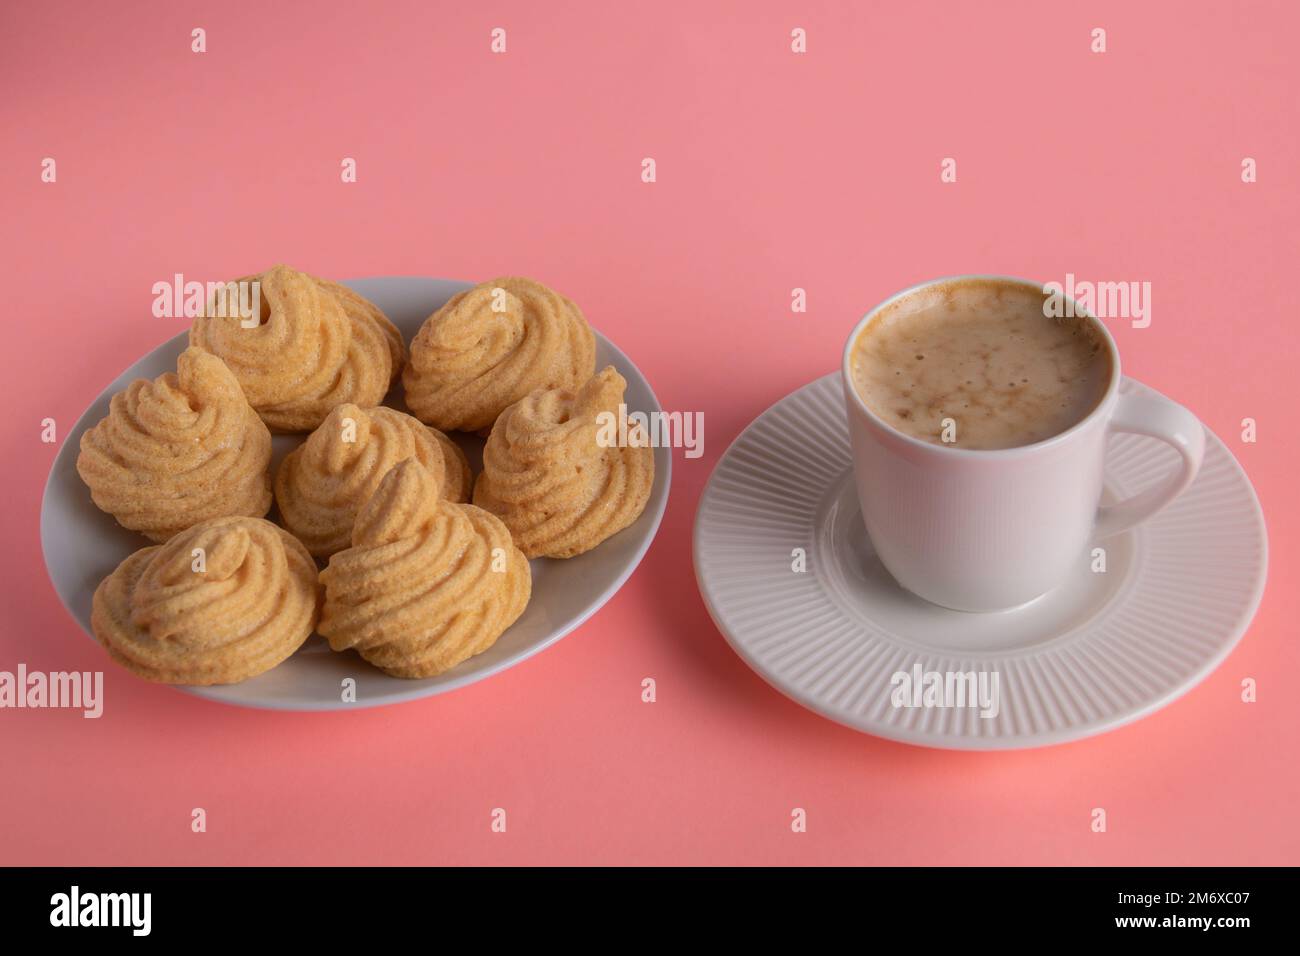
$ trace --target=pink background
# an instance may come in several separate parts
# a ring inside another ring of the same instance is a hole
[[[107,711],[99,722],[61,711],[0,711],[0,863],[907,863],[1300,863],[1297,660],[1296,334],[1297,187],[1295,4],[1161,4],[921,3],[361,4],[37,3],[7,6],[0,29],[3,346],[5,491],[0,669],[106,669]],[[567,293],[647,372],[666,408],[706,413],[705,457],[676,460],[672,498],[658,541],[627,587],[588,624],[546,653],[480,685],[420,703],[348,714],[290,715],[228,709],[119,673],[60,607],[40,561],[37,510],[55,446],[40,443],[40,419],[54,417],[63,432],[118,371],[186,324],[150,316],[153,282],[171,277],[228,279],[282,261],[334,278],[406,273],[481,280],[507,271],[537,276]],[[782,395],[835,367],[846,330],[878,299],[917,280],[957,271],[1153,282],[1153,325],[1142,331],[1112,320],[1129,374],[1184,402],[1229,443],[1256,485],[1268,517],[1273,561],[1263,607],[1239,649],[1202,685],[1157,715],[1098,739],[1001,756],[929,751],[864,737],[798,708],[749,672],[712,627],[695,589],[689,547],[694,507],[713,464],[742,427]],[[492,27],[508,29],[508,54],[488,52]],[[1092,27],[1107,28],[1109,53],[1088,52]],[[808,314],[790,314],[791,288],[807,288]],[[359,183],[340,183],[342,157],[358,159]],[[1259,420],[1258,444],[1238,440],[1244,416]],[[1089,811],[1106,807],[1110,832],[1091,833]],[[507,808],[508,833],[489,832],[491,808]],[[192,27],[208,29],[208,53],[190,53]],[[958,159],[958,183],[939,183],[944,156]],[[1242,678],[1258,679],[1259,702],[1240,703]],[[208,833],[190,832],[191,807],[207,809]],[[808,30],[808,54],[789,51],[794,26]],[[1259,182],[1240,182],[1244,156],[1258,160]],[[44,156],[57,159],[58,183],[39,181]],[[790,832],[794,806],[808,810],[808,833]],[[644,677],[658,680],[658,703],[639,701]],[[639,181],[645,156],[657,159],[658,183]]]

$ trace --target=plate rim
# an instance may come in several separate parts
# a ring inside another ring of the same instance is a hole
[[[966,752],[998,752],[1035,749],[1075,742],[1104,734],[1141,720],[1194,690],[1235,650],[1256,616],[1267,584],[1269,560],[1267,523],[1255,487],[1231,449],[1202,421],[1208,439],[1224,452],[1231,467],[1235,469],[1250,496],[1251,512],[1261,543],[1260,568],[1254,578],[1249,599],[1226,641],[1182,682],[1133,711],[1079,727],[1028,735],[1022,734],[997,738],[970,736],[936,739],[932,734],[854,723],[826,711],[819,703],[789,687],[744,649],[722,620],[701,568],[701,528],[705,507],[720,468],[747,434],[766,416],[797,395],[827,386],[838,391],[841,373],[834,370],[784,394],[758,413],[733,439],[716,462],[697,503],[692,526],[692,561],[697,588],[711,620],[732,651],[757,675],[786,698],[825,719],[864,735],[929,749]],[[1161,396],[1159,391],[1127,375],[1122,379]]]
[[[672,448],[656,449],[656,472],[646,510],[652,517],[643,539],[620,572],[582,612],[544,638],[506,658],[491,668],[449,680],[432,687],[416,687],[406,679],[383,675],[399,689],[379,700],[370,695],[351,703],[326,700],[308,703],[270,700],[244,701],[219,695],[216,690],[232,685],[201,686],[149,683],[171,688],[194,698],[243,710],[254,710],[295,713],[319,713],[364,710],[406,704],[452,692],[493,677],[522,663],[554,645],[593,618],[622,588],[640,565],[657,537],[672,491]],[[160,342],[122,369],[94,396],[76,418],[50,464],[40,498],[39,528],[42,562],[49,583],[67,617],[93,643],[99,643],[70,606],[52,572],[47,541],[47,510],[51,507],[55,473],[64,462],[64,455],[73,456],[79,452],[70,440],[93,407],[116,392],[114,384],[134,366],[157,351],[187,339],[189,332],[188,327]],[[389,281],[449,284],[468,289],[476,284],[465,280],[406,274],[369,276],[339,280],[341,284],[358,291],[355,286]],[[633,368],[646,387],[656,412],[664,409],[649,378],[618,345],[592,325],[598,343],[612,353],[615,363]]]

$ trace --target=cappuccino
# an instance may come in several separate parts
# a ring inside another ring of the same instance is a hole
[[[928,286],[887,305],[856,337],[850,355],[851,383],[870,411],[899,431],[924,441],[966,449],[1001,449],[1031,444],[1063,432],[1085,418],[1102,401],[1112,376],[1112,359],[1101,334],[1088,316],[1057,318],[1045,315],[1046,293],[1034,286],[995,279],[960,279]]]

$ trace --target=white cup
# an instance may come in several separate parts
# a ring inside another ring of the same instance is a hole
[[[997,611],[1021,606],[1049,592],[1086,558],[1090,544],[1131,528],[1153,515],[1189,486],[1199,470],[1204,450],[1204,428],[1191,412],[1164,397],[1119,393],[1120,365],[1115,343],[1103,324],[1074,303],[1075,313],[1093,322],[1110,354],[1111,377],[1102,400],[1082,421],[1047,439],[1008,449],[977,450],[933,444],[897,431],[869,409],[852,384],[851,353],[858,335],[882,309],[932,285],[975,279],[991,279],[1043,291],[1043,285],[1003,276],[958,276],[928,281],[900,292],[873,308],[854,328],[843,351],[842,374],[856,486],[867,533],[880,560],[903,587],[932,603],[963,611]],[[1165,441],[1180,454],[1180,465],[1166,480],[1114,505],[1101,506],[1106,439],[1111,432],[1130,432]]]

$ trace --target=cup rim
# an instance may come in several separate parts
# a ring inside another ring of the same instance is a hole
[[[900,299],[930,287],[946,283],[975,280],[989,280],[1029,287],[1040,293],[1045,293],[1045,284],[1018,277],[999,274],[953,274],[921,281],[892,294],[872,307],[853,327],[842,350],[841,377],[845,392],[872,424],[909,446],[930,453],[974,460],[989,460],[1030,454],[1065,443],[1076,433],[1088,427],[1108,410],[1115,399],[1122,376],[1117,346],[1109,330],[1095,315],[1062,291],[1061,297],[1073,305],[1075,315],[1086,317],[1099,333],[1108,350],[1111,361],[1111,375],[1104,394],[1089,413],[1068,428],[1051,436],[1028,444],[996,449],[971,449],[931,443],[903,432],[882,419],[864,401],[854,385],[850,365],[853,346],[862,331],[879,312]]]

